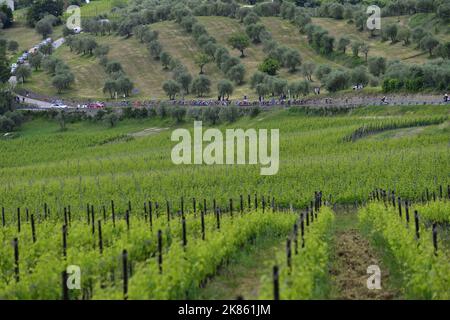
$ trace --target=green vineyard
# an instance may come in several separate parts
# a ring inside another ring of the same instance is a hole
[[[72,121],[66,131],[58,131],[58,125],[45,117],[27,123],[17,138],[0,140],[1,172],[0,280],[0,299],[68,299],[72,300],[123,299],[204,299],[215,290],[215,298],[277,299],[288,300],[347,298],[339,289],[340,273],[352,270],[340,253],[339,238],[359,231],[368,242],[355,244],[362,250],[369,245],[383,270],[389,268],[396,278],[390,285],[396,286],[390,298],[407,299],[449,299],[449,189],[448,108],[441,106],[426,107],[359,108],[335,115],[311,114],[300,109],[266,111],[253,118],[247,116],[233,123],[233,127],[280,128],[280,169],[278,175],[261,177],[258,166],[176,166],[170,162],[170,130],[170,120],[157,117],[144,119],[124,119],[117,127],[107,128],[85,121]],[[248,288],[227,279],[227,272],[244,282],[249,282]],[[355,139],[348,140],[359,128],[374,128]],[[145,128],[162,128],[151,134],[141,134]],[[365,283],[352,284],[360,287],[371,297]],[[71,283],[76,287],[68,289],[65,283]],[[367,268],[369,261],[359,261]]]

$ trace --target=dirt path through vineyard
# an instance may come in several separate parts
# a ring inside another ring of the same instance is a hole
[[[263,274],[271,275],[271,267],[266,265],[266,262],[271,260],[277,252],[284,249],[285,244],[282,238],[261,238],[256,240],[256,244],[250,245],[244,249],[229,262],[229,264],[223,267],[216,276],[209,281],[204,288],[200,289],[197,299],[228,300],[234,300],[241,297],[247,300],[253,299],[257,299],[259,295],[260,279]]]
[[[391,275],[389,270],[382,262],[377,252],[363,236],[358,229],[356,209],[347,207],[336,209],[336,227],[332,260],[332,264],[330,272],[331,283],[332,287],[330,295],[330,299],[358,299],[363,300],[374,299],[381,300],[394,299],[398,297],[398,293],[391,282]],[[367,284],[367,279],[371,276],[367,272],[367,268],[372,265],[379,266],[381,273],[381,289],[368,289]]]

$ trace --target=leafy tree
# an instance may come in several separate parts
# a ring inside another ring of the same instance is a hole
[[[450,42],[445,42],[447,43],[441,43],[436,49],[437,54],[444,59],[450,59]]]
[[[131,80],[123,75],[121,75],[116,81],[117,90],[125,96],[123,97],[129,97],[133,89],[134,85]]]
[[[246,32],[252,41],[252,42],[256,44],[261,42],[263,37],[264,32],[267,32],[264,25],[260,23],[256,23],[258,24],[251,24],[246,27]]]
[[[348,87],[348,83],[349,77],[347,73],[341,70],[334,70],[326,77],[325,82],[325,86],[328,91],[333,92],[334,92],[345,89]]]
[[[196,22],[195,18],[191,15],[184,17],[181,22],[181,26],[185,29],[186,32],[190,33],[193,31],[193,27]]]
[[[31,75],[31,70],[29,66],[25,65],[20,65],[16,70],[16,75],[17,79],[21,80],[22,83],[25,83],[26,79],[30,77]]]
[[[0,89],[0,115],[4,114],[9,111],[13,111],[15,107],[14,98],[14,96],[11,90],[7,89]]]
[[[390,38],[392,43],[396,42],[397,41],[398,31],[398,26],[395,24],[389,24],[384,30],[385,33],[388,38]]]
[[[56,68],[58,65],[64,63],[59,59],[51,56],[47,56],[43,59],[42,63],[44,70],[48,72],[49,74],[54,75],[56,72]]]
[[[128,38],[132,35],[133,29],[135,27],[135,23],[130,19],[125,19],[120,22],[120,23],[117,30],[118,35]]]
[[[224,99],[226,95],[227,97],[228,99],[230,95],[232,95],[234,88],[232,82],[226,79],[225,79],[218,81],[218,92],[221,98]]]
[[[368,68],[370,73],[375,76],[379,76],[385,72],[386,70],[386,59],[383,57],[370,57],[368,61]]]
[[[297,14],[294,19],[294,23],[302,34],[305,31],[305,27],[310,23],[311,23],[311,18],[309,15],[303,14]]]
[[[369,76],[365,67],[361,66],[359,66],[351,70],[350,75],[351,80],[353,84],[361,84],[365,86],[368,84],[369,80]]]
[[[63,0],[54,0],[50,1],[46,0],[34,0],[28,10],[26,18],[29,26],[34,27],[36,22],[43,18],[47,15],[52,15],[56,17],[60,17],[63,13],[64,8],[64,4]]]
[[[90,36],[85,36],[81,38],[81,46],[84,54],[88,53],[89,55],[93,55],[93,51],[97,48],[98,45],[94,37]]]
[[[358,41],[354,41],[352,44],[352,52],[354,57],[358,57],[359,55],[359,53],[362,43]]]
[[[106,66],[106,72],[110,74],[114,73],[123,72],[123,69],[121,64],[119,63],[121,62],[114,61],[110,61]]]
[[[53,45],[50,43],[43,45],[39,48],[39,52],[40,52],[45,55],[51,55],[53,51]]]
[[[246,70],[243,64],[237,64],[227,71],[227,76],[238,85],[242,84],[242,83],[244,79]]]
[[[250,44],[250,40],[245,34],[241,33],[236,33],[232,35],[231,35],[228,41],[228,42],[233,49],[238,49],[241,53],[241,58],[245,57],[244,51]]]
[[[176,81],[172,80],[168,80],[163,83],[163,89],[168,96],[170,100],[174,100],[176,96],[180,91],[180,87],[178,83]]]
[[[364,43],[361,43],[360,49],[362,53],[363,53],[365,57],[365,61],[367,62],[368,58],[368,54],[370,50],[370,46],[367,44],[363,42]]]
[[[265,79],[266,79],[267,75],[266,73],[259,71],[257,71],[251,76],[250,81],[251,88],[255,88],[258,84],[264,83]]]
[[[52,79],[52,85],[57,89],[58,93],[61,93],[63,89],[68,89],[75,80],[74,75],[68,70],[67,70],[63,72],[58,72]]]
[[[271,83],[271,90],[273,94],[281,97],[286,94],[287,90],[287,84],[288,86],[287,80],[284,79],[274,78],[272,82]]]
[[[355,25],[358,31],[362,31],[364,30],[366,26],[367,18],[365,15],[359,14],[361,15],[357,15],[355,19]]]
[[[283,57],[283,62],[286,67],[290,69],[291,72],[295,72],[297,67],[302,64],[301,63],[301,57],[298,51],[294,49],[288,49],[285,53]]]
[[[116,126],[116,125],[119,120],[119,118],[115,112],[110,112],[103,117],[103,121],[111,127],[111,128]]]
[[[215,43],[211,41],[208,41],[202,48],[205,54],[206,54],[211,57],[211,60],[214,60],[215,58],[215,53],[218,47],[219,46]]]
[[[192,80],[192,77],[190,73],[186,71],[183,71],[176,76],[176,80],[180,85],[183,90],[186,94],[189,94],[189,91]]]
[[[145,43],[150,43],[153,41],[158,40],[159,35],[158,31],[154,30],[149,30],[151,29],[146,28],[144,32],[143,31],[142,40]]]
[[[347,37],[343,37],[339,39],[338,44],[338,50],[345,54],[346,52],[347,47],[351,42]]]
[[[5,4],[3,3],[4,4],[0,4],[0,24],[2,24],[2,28],[0,28],[0,29],[5,28],[5,29],[11,27],[13,23],[14,18],[13,17],[13,13],[10,7]]]
[[[411,30],[407,27],[401,27],[398,32],[398,39],[401,41],[403,41],[405,46],[409,44],[410,42],[411,34]]]
[[[301,72],[305,77],[307,80],[312,81],[312,76],[314,72],[316,67],[314,63],[309,61],[305,63],[304,63],[301,68]]]
[[[315,70],[315,74],[317,78],[321,81],[323,81],[325,78],[332,70],[330,66],[325,64],[320,64]]]
[[[230,69],[235,66],[240,64],[241,62],[239,58],[235,57],[228,57],[230,56],[226,57],[222,63],[221,62],[220,69],[221,69],[223,73],[227,74]]]
[[[450,19],[450,4],[448,1],[440,4],[437,9],[437,14],[441,19],[445,21],[449,21]]]
[[[196,23],[192,28],[192,35],[193,35],[195,39],[197,39],[201,36],[207,34],[207,32],[204,26],[198,23]]]
[[[185,108],[178,106],[171,108],[171,117],[175,119],[177,123],[181,123],[183,122],[187,112]]]
[[[327,35],[329,34],[324,34],[320,39],[320,51],[321,53],[326,55],[331,53],[333,52],[334,44],[334,37]]]
[[[9,132],[14,130],[15,129],[15,125],[13,120],[8,117],[4,116],[0,116],[0,131],[5,132]]]
[[[280,67],[280,64],[278,60],[271,58],[265,58],[263,62],[258,68],[261,72],[264,72],[270,75],[276,75],[276,74]]]
[[[247,14],[243,20],[244,25],[246,25],[246,26],[258,23],[260,21],[260,17],[255,13],[253,12],[249,12],[251,13]]]
[[[115,80],[109,79],[108,78],[105,82],[103,89],[103,92],[104,94],[109,93],[111,99],[114,98],[115,94],[118,90],[117,89]]]
[[[95,57],[99,58],[103,56],[107,56],[107,55],[109,51],[109,46],[107,45],[97,45],[93,52]]]
[[[60,125],[60,129],[61,131],[65,131],[66,129],[66,113],[63,111],[59,111],[55,118],[59,124]]]
[[[168,67],[170,64],[172,58],[170,54],[164,51],[162,53],[161,51],[160,58],[161,62],[164,68],[164,69],[168,69]]]
[[[222,108],[220,109],[219,116],[220,119],[225,122],[232,123],[236,121],[239,117],[239,110],[237,106],[231,105],[232,106]]]
[[[29,60],[31,67],[35,68],[36,72],[41,66],[44,55],[40,52],[38,52],[34,54],[29,58]]]
[[[335,19],[343,19],[344,15],[344,7],[342,4],[338,3],[332,3],[329,9],[329,15]]]
[[[204,66],[211,62],[211,57],[205,54],[198,54],[195,58],[195,62],[196,64],[200,69],[199,75],[200,73],[201,75],[205,72],[203,70]]]
[[[202,97],[206,94],[208,94],[210,91],[211,82],[209,78],[203,75],[200,75],[194,79],[192,86],[192,90],[197,96]]]
[[[63,37],[66,38],[69,36],[75,35],[75,31],[71,29],[67,28],[67,26],[64,26],[63,29]]]
[[[264,97],[268,94],[269,94],[269,89],[267,85],[263,83],[260,83],[256,85],[255,90],[257,93],[260,99]]]
[[[429,52],[430,58],[432,55],[433,49],[434,49],[439,45],[439,41],[437,39],[430,35],[426,35],[420,42],[420,48]]]
[[[35,27],[37,32],[42,35],[43,39],[47,38],[49,35],[53,33],[53,28],[51,22],[46,19],[41,19],[36,23],[36,27]]]
[[[8,50],[12,52],[16,52],[18,50],[19,46],[18,42],[13,40],[11,40],[10,42],[9,40],[8,46]]]
[[[417,43],[420,43],[420,41],[423,37],[427,35],[427,34],[424,29],[420,27],[417,27],[412,30],[412,40]]]
[[[159,41],[158,40],[154,40],[150,42],[148,46],[148,49],[152,57],[156,60],[158,60],[162,51],[162,47]]]
[[[310,85],[309,81],[305,80],[301,80],[303,81],[296,81],[289,83],[288,87],[289,89],[290,96],[294,98],[295,99],[302,95],[306,96],[310,91]]]
[[[8,81],[10,77],[10,68],[7,60],[5,56],[3,59],[1,55],[0,57],[0,83],[4,83]]]
[[[205,121],[209,122],[212,125],[216,125],[218,122],[220,118],[219,116],[220,110],[220,108],[216,107],[209,107],[205,109],[204,110],[202,114],[202,120]]]

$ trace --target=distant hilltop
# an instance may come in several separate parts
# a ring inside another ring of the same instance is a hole
[[[6,4],[13,12],[14,10],[14,0],[0,0],[0,5]]]

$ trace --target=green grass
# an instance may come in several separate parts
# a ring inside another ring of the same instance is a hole
[[[54,96],[60,96],[66,98],[71,98],[76,97],[84,99],[100,99],[104,96],[102,92],[104,81],[106,78],[106,74],[103,67],[99,65],[98,60],[94,57],[78,55],[71,53],[69,47],[63,46],[55,51],[54,56],[61,59],[72,68],[71,69],[75,76],[75,81],[70,90],[63,91],[60,95],[52,85],[51,80],[51,76],[41,69],[37,71],[33,71],[31,78],[27,80],[25,84],[18,86],[25,88],[30,91],[53,97]]]
[[[81,16],[87,18],[95,17],[99,15],[106,15],[110,18],[114,18],[114,14],[112,14],[112,9],[118,7],[122,7],[127,4],[128,0],[95,0],[86,5],[81,6]]]
[[[28,50],[42,41],[42,36],[35,31],[35,29],[26,26],[25,22],[21,21],[16,21],[11,28],[3,29],[0,33],[0,37],[5,39],[9,41],[13,40],[19,42],[19,47],[18,52],[22,52]],[[55,27],[51,36],[54,39],[60,38],[62,35],[62,27],[60,26]],[[12,55],[9,57],[12,58]]]
[[[247,300],[252,299],[257,299],[259,295],[260,278],[264,275],[269,273],[270,271],[266,264],[276,253],[284,250],[286,244],[277,237],[260,237],[255,240],[255,244],[248,245],[231,258],[228,264],[222,267],[219,272],[211,281],[206,284],[204,288],[199,289],[195,299],[220,300],[232,300],[241,297]]]
[[[108,129],[106,125],[87,122],[68,125],[68,131],[58,132],[58,123],[41,120],[26,123],[16,139],[0,141],[0,151],[3,155],[0,164],[0,185],[5,186],[0,197],[0,203],[10,208],[25,204],[31,207],[40,207],[44,199],[53,205],[72,203],[74,208],[83,208],[85,202],[102,203],[114,198],[140,203],[150,195],[162,201],[167,198],[175,201],[183,194],[187,197],[194,196],[226,202],[230,198],[249,193],[273,194],[278,201],[303,205],[315,190],[322,189],[326,195],[332,194],[334,199],[342,201],[352,201],[365,197],[372,188],[378,186],[390,187],[397,186],[398,191],[410,196],[419,195],[424,188],[448,183],[448,177],[442,173],[449,171],[448,127],[435,126],[432,131],[386,139],[362,139],[352,143],[343,142],[343,138],[362,125],[380,120],[360,113],[356,115],[324,118],[306,116],[285,111],[265,112],[256,118],[245,118],[230,126],[240,128],[280,128],[280,169],[276,176],[260,176],[260,165],[242,166],[175,166],[170,159],[171,149],[175,144],[170,141],[171,129],[158,134],[102,145],[103,141],[153,127],[169,127],[170,123],[155,118],[121,122],[116,128]],[[442,107],[429,107],[426,116],[442,111]],[[185,126],[192,129],[191,119]],[[405,113],[401,108],[397,114]],[[419,105],[416,110],[422,112]]]
[[[311,61],[317,64],[328,64],[333,67],[339,67],[342,66],[330,60],[325,57],[320,55],[314,50],[308,44],[306,36],[299,33],[298,29],[291,23],[289,21],[274,17],[268,17],[261,19],[263,23],[271,33],[275,40],[285,45],[293,48],[298,49],[304,61]]]
[[[381,56],[391,60],[396,59],[404,60],[410,63],[423,63],[429,60],[428,54],[416,48],[416,44],[412,43],[406,46],[401,42],[391,43],[391,41],[382,42],[380,36],[371,37],[369,32],[366,31],[362,32],[357,31],[354,24],[349,24],[347,20],[338,20],[330,18],[313,18],[312,23],[321,26],[329,32],[333,36],[338,39],[344,35],[353,41],[362,41],[370,45],[369,57],[372,56]],[[410,17],[406,16],[402,16],[398,17],[390,17],[382,18],[381,23],[382,27],[388,24],[395,23],[401,26],[409,26],[411,27],[425,24],[424,21],[417,22],[415,16]],[[438,39],[448,41],[449,37],[441,32],[438,36]],[[351,55],[351,48],[347,48],[348,55]],[[428,29],[434,33],[435,27]],[[410,22],[415,20],[415,23]]]

